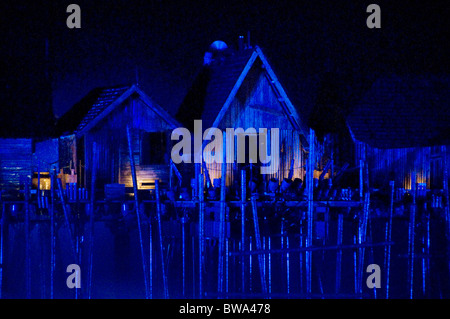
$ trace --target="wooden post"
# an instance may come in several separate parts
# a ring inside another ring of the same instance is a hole
[[[450,201],[449,192],[449,184],[448,186],[449,174],[448,167],[447,150],[446,146],[442,146],[443,158],[443,186],[445,202],[444,210],[444,214],[446,221],[446,233],[448,252],[449,259],[450,257],[450,206],[449,199]],[[450,260],[448,260],[449,270],[449,274],[450,272]]]
[[[272,292],[272,264],[271,257],[272,255],[270,251],[271,251],[271,238],[269,235],[268,240],[268,248],[269,252],[268,257],[268,291],[269,297]]]
[[[369,216],[369,209],[370,193],[365,191],[364,198],[362,215],[360,218],[358,232],[358,244],[362,244],[366,242],[367,232],[367,227]],[[364,263],[365,247],[361,247],[357,250],[359,251],[358,274],[358,293],[362,295],[362,286],[364,270]]]
[[[340,290],[341,284],[342,256],[342,250],[338,249],[336,253],[337,254],[336,259],[336,276],[335,289],[335,293],[338,294]],[[338,246],[342,245],[343,239],[343,215],[340,211],[338,215],[337,234],[337,244]]]
[[[203,161],[202,164],[204,174],[206,181],[206,188],[210,188],[207,186],[211,186],[212,184],[208,170],[206,166],[206,162]]]
[[[38,159],[37,161],[37,175],[38,173],[37,180],[37,189],[36,193],[37,195],[38,208],[42,208],[41,203],[41,199],[40,182],[40,163]]]
[[[259,223],[257,211],[256,199],[255,195],[251,197],[251,201],[253,216],[254,226],[255,236],[256,248],[259,252],[262,249],[261,242]],[[262,290],[264,295],[266,295],[267,291],[267,289],[264,263],[263,259],[263,255],[260,253],[258,256],[259,268],[260,274],[260,278]]]
[[[416,173],[414,170],[411,176],[411,183],[412,201],[410,213],[409,227],[408,252],[409,280],[409,296],[411,300],[413,298],[414,290],[414,273],[415,251],[415,226],[416,204],[417,187],[416,178]]]
[[[203,298],[203,274],[204,252],[204,198],[203,177],[201,173],[198,177],[198,184],[199,206],[199,221],[198,225],[199,231],[199,263],[198,267],[199,271],[199,298]]]
[[[241,251],[244,252],[245,250],[245,215],[246,195],[246,172],[245,170],[241,170]],[[242,294],[246,293],[245,292],[245,257],[246,256],[242,255],[241,260],[241,284]]]
[[[142,231],[141,226],[140,213],[138,196],[138,192],[136,172],[133,152],[132,147],[132,143],[131,134],[129,126],[127,126],[127,131],[128,147],[132,177],[134,193],[135,207],[137,219],[139,234],[140,246],[143,271],[145,288],[146,299],[149,299],[149,289],[147,281],[146,260],[144,253],[143,246]]]
[[[361,202],[363,201],[363,197],[364,195],[363,191],[364,185],[363,177],[364,167],[364,162],[361,158],[359,161],[359,198]]]
[[[29,204],[30,198],[30,182],[27,177],[25,184],[25,222],[24,226],[25,238],[25,269],[26,289],[26,293],[27,299],[31,299],[31,266],[30,243],[30,209]]]
[[[362,214],[359,219],[358,236],[358,244],[366,243],[367,228],[367,224],[369,220],[370,191],[368,187],[364,191],[364,185],[368,186],[368,170],[364,175],[365,167],[365,149],[363,148],[360,155],[359,165],[360,171],[360,183],[359,187],[360,199],[362,201],[363,207]],[[362,295],[362,287],[364,268],[364,262],[365,248],[361,246],[358,250],[359,254],[358,271],[358,277],[357,281],[358,285],[358,293]]]
[[[149,298],[153,300],[153,232],[152,221],[153,223],[152,215],[152,211],[150,210],[148,219],[149,229],[149,268],[148,272],[149,276],[148,275],[149,281],[148,283],[149,287]]]
[[[394,195],[395,187],[395,183],[394,181],[390,181],[389,186],[390,184],[390,199],[389,216],[388,221],[386,226],[387,232],[385,240],[387,242],[391,242],[392,227],[393,211]],[[390,269],[391,249],[391,245],[387,245],[385,248],[385,256],[386,262],[385,266],[386,276],[386,299],[389,299],[389,291]]]
[[[54,297],[54,283],[55,263],[56,259],[55,252],[55,247],[56,243],[55,238],[55,209],[54,205],[55,199],[55,190],[57,179],[55,169],[51,175],[51,192],[50,197],[51,195],[50,216],[50,272],[50,298],[53,299]]]
[[[68,234],[70,239],[72,253],[74,262],[76,262],[77,258],[75,248],[73,233],[71,227],[69,217],[69,210],[66,204],[65,198],[63,192],[62,182],[60,178],[57,179],[58,192],[58,196],[61,203],[61,205],[63,209],[64,217],[65,224],[68,230]]]
[[[201,175],[201,164],[196,163],[194,164],[195,174],[195,183],[193,191],[193,195],[192,198],[199,198],[199,178]]]
[[[219,245],[218,250],[219,248],[218,273],[218,292],[221,297],[223,290],[223,261],[224,257],[223,255],[224,249],[225,227],[226,203],[226,170],[227,166],[226,159],[226,142],[224,136],[223,141],[223,158],[221,167],[220,204],[219,229]]]
[[[157,178],[155,181],[156,203],[157,211],[158,233],[159,233],[160,253],[161,263],[163,284],[164,298],[167,299],[168,297],[167,277],[166,276],[164,257],[162,230],[161,223],[161,204],[160,200],[159,181]]]
[[[306,241],[305,245],[308,249],[308,247],[312,246],[313,230],[313,215],[314,211],[313,184],[313,178],[315,159],[315,133],[313,129],[310,129],[309,140],[309,153],[307,165],[306,177],[307,185],[307,199],[308,203],[307,212],[307,228]],[[305,254],[306,256],[306,274],[307,294],[311,294],[312,290],[312,251],[307,250]]]
[[[92,287],[93,258],[94,232],[94,214],[95,208],[94,210],[95,196],[95,187],[97,170],[98,162],[98,152],[97,145],[94,141],[93,145],[92,160],[91,190],[91,195],[89,209],[90,216],[89,221],[89,244],[88,275],[88,299],[91,299]]]
[[[1,217],[0,224],[1,228],[0,229],[0,299],[2,299],[3,275],[3,254],[4,240],[4,236],[6,217],[6,210],[5,203],[3,203],[1,193],[0,191],[0,203],[2,207]]]
[[[186,213],[183,209],[183,216],[181,219],[182,240],[182,296],[185,297],[186,292],[185,288],[186,284],[186,228]]]

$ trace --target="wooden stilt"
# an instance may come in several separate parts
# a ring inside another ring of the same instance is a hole
[[[394,181],[390,181],[389,186],[390,184],[390,198],[389,215],[386,228],[387,230],[387,235],[385,239],[388,242],[392,241],[391,240],[392,228],[393,212],[394,194],[395,187],[395,183]],[[390,281],[390,267],[391,251],[391,247],[390,245],[385,247],[385,258],[386,262],[385,266],[386,276],[386,299],[389,299]]]
[[[160,199],[159,180],[155,180],[156,205],[158,227],[159,239],[159,248],[160,252],[161,264],[162,273],[164,298],[166,299],[169,297],[168,294],[167,278],[166,275],[164,257],[164,249],[162,233],[161,220],[161,204]]]
[[[55,209],[54,205],[55,201],[56,176],[56,172],[54,170],[51,175],[51,190],[50,197],[51,195],[50,216],[50,299],[54,299],[54,284],[55,262],[55,243],[56,245],[55,236]]]
[[[303,278],[304,274],[303,268],[304,268],[303,258],[304,254],[303,252],[299,252],[299,278],[300,292],[303,293],[304,293],[304,282]],[[303,219],[301,219],[300,221],[299,242],[299,248],[303,248]]]
[[[24,225],[25,241],[25,271],[26,289],[26,293],[27,299],[31,299],[31,257],[30,244],[31,246],[30,239],[30,207],[29,203],[30,199],[30,181],[27,179],[25,182],[25,221]]]
[[[131,127],[127,126],[127,131],[128,149],[132,178],[134,193],[135,208],[137,219],[139,234],[141,257],[144,278],[145,292],[146,299],[149,299],[149,286],[147,281],[146,260],[144,253],[142,232],[140,210],[138,195],[138,189],[136,171],[134,158],[132,146],[132,142],[130,128]]]
[[[253,216],[254,226],[255,236],[256,248],[259,252],[262,249],[260,233],[258,216],[256,202],[256,197],[252,196],[251,200]],[[265,295],[267,292],[266,278],[265,271],[264,263],[262,254],[258,254],[258,258],[260,275],[260,280],[263,294]]]
[[[218,291],[219,295],[223,293],[223,258],[225,231],[226,197],[225,199],[226,191],[226,166],[227,168],[226,159],[226,152],[223,152],[223,161],[221,167],[220,203],[219,228],[219,248],[218,246],[219,254],[218,252],[219,257],[218,264]],[[226,150],[225,138],[224,137],[223,149]]]
[[[336,274],[335,293],[337,294],[340,292],[341,282],[342,258],[342,251],[343,250],[339,249],[336,252]],[[343,239],[343,214],[339,212],[338,216],[337,233],[337,246],[342,245]]]
[[[358,244],[362,244],[366,242],[367,232],[367,227],[369,216],[369,208],[370,192],[365,192],[364,197],[362,216],[360,218],[358,230]],[[358,249],[359,253],[358,264],[358,293],[362,295],[363,275],[365,270],[364,267],[365,253],[365,249],[363,246]]]
[[[195,277],[196,279],[195,270],[195,261],[196,257],[195,252],[195,239],[193,235],[191,238],[192,256],[191,261],[192,259],[192,295],[195,296],[196,296],[196,282]]]
[[[205,212],[204,201],[204,192],[203,175],[199,173],[198,180],[198,184],[199,206],[199,221],[198,225],[199,231],[199,263],[198,267],[199,273],[199,298],[203,298],[204,291],[203,290],[203,276],[204,254],[204,217]]]
[[[309,140],[309,153],[307,165],[306,178],[307,186],[307,199],[308,203],[307,214],[307,221],[306,248],[312,246],[313,230],[313,214],[314,210],[313,195],[313,176],[315,160],[315,135],[314,130],[310,129]],[[312,252],[307,250],[305,254],[306,258],[306,278],[307,294],[311,294],[312,290]]]
[[[269,297],[270,299],[270,295],[272,292],[272,260],[271,260],[272,255],[270,251],[271,251],[271,238],[269,235],[268,240],[268,247],[269,251],[268,256],[268,289]]]
[[[449,275],[450,273],[450,205],[449,186],[448,181],[449,183],[449,171],[448,166],[449,164],[447,156],[447,150],[446,146],[442,146],[443,160],[443,186],[445,203],[444,210],[444,214],[446,221],[446,230],[447,246],[447,250],[448,260],[447,260],[449,267]]]
[[[184,210],[183,212],[183,216],[181,219],[182,240],[182,296],[185,297],[186,295],[186,214]]]
[[[409,269],[409,298],[413,300],[414,292],[414,274],[415,252],[415,228],[416,206],[417,185],[416,180],[416,174],[414,171],[411,178],[412,201],[410,213],[409,228]]]
[[[149,239],[149,263],[148,276],[149,280],[148,284],[149,288],[149,298],[153,300],[153,229],[152,225],[153,221],[152,215],[152,211],[150,210],[148,219]]]
[[[97,145],[94,141],[93,145],[92,164],[91,187],[91,194],[89,208],[89,246],[88,250],[89,254],[88,265],[88,299],[91,299],[92,291],[92,283],[93,261],[94,234],[94,214],[95,190],[96,178],[98,162],[98,152]]]
[[[228,295],[229,289],[229,242],[228,238],[229,237],[225,238],[225,291],[226,295]]]
[[[6,214],[6,210],[5,203],[3,203],[1,193],[0,191],[0,203],[2,207],[1,217],[0,222],[0,269],[0,299],[2,299],[3,278],[3,265],[4,245],[4,236],[5,228]]]
[[[245,233],[245,217],[246,195],[246,174],[245,170],[242,170],[241,173],[241,251],[245,251],[246,247],[245,242],[246,244]],[[241,258],[241,293],[245,293],[246,282],[245,273],[245,258],[243,255]]]

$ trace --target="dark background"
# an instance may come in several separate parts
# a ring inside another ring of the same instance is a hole
[[[238,36],[250,34],[250,43],[260,45],[279,70],[288,69],[306,82],[332,81],[338,90],[348,92],[345,97],[350,104],[376,78],[384,74],[396,74],[449,73],[448,33],[449,1],[234,1],[15,1],[7,0],[0,3],[0,115],[1,121],[0,136],[44,135],[53,120],[51,112],[60,116],[92,89],[98,87],[135,83],[137,79],[144,90],[172,114],[176,111],[202,64],[204,52],[214,40],[223,40],[231,47],[236,47]],[[71,2],[81,6],[81,29],[68,29],[66,8]],[[371,2],[381,6],[381,29],[368,29],[366,8]]]

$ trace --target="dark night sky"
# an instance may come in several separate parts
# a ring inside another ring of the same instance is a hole
[[[40,1],[27,2],[6,0],[0,3],[0,50],[1,58],[0,97],[2,105],[2,121],[11,116],[21,119],[37,118],[52,106],[56,115],[60,116],[94,87],[135,83],[137,68],[140,86],[173,115],[201,65],[204,51],[215,40],[223,40],[230,46],[235,46],[239,35],[246,35],[250,31],[252,44],[259,44],[272,60],[278,60],[281,71],[286,66],[297,72],[302,79],[320,78],[329,71],[343,87],[351,88],[382,74],[397,73],[449,73],[449,53],[444,44],[448,42],[448,21],[450,4],[446,1],[243,1]],[[368,29],[366,25],[366,8],[371,2],[381,6],[382,29]],[[81,29],[67,29],[66,24],[66,6],[76,2],[81,8]],[[48,39],[48,54],[46,59],[46,39]]]

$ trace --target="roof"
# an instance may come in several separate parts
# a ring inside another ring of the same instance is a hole
[[[245,50],[237,54],[228,52],[227,54],[214,63],[208,65],[204,65],[197,75],[190,89],[186,95],[175,117],[187,127],[191,127],[193,119],[202,119],[205,127],[211,127],[227,98],[230,94],[239,77],[253,52],[252,50]]]
[[[449,76],[424,75],[420,76],[393,76],[377,79],[347,119],[347,124],[354,139],[378,148],[404,148],[408,147],[440,145],[450,144],[450,80]]]
[[[264,54],[257,45],[254,49],[246,49],[241,51],[227,52],[215,59],[214,63],[204,65],[197,76],[180,107],[176,117],[181,122],[188,128],[192,128],[194,119],[202,119],[204,127],[216,127],[222,118],[248,72],[255,61],[259,59],[268,73],[274,87],[280,96],[280,102],[282,102],[287,114],[296,126],[299,131],[306,132],[304,125],[296,109],[293,105]]]
[[[117,106],[123,103],[131,95],[136,94],[150,107],[170,124],[175,128],[181,125],[175,120],[160,106],[153,101],[140,89],[135,85],[129,85],[127,86],[121,86],[98,88],[94,89],[87,94],[81,101],[76,104],[58,120],[57,127],[60,134],[74,133],[78,135],[82,135],[108,114]]]

